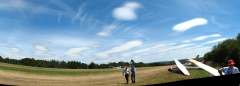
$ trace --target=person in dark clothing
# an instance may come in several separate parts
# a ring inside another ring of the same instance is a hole
[[[136,69],[132,64],[131,69],[131,75],[130,73],[131,77],[132,83],[135,83],[135,78],[136,72],[135,74],[136,70]]]
[[[126,83],[130,82],[129,81],[129,76],[130,72],[128,68],[128,67],[127,65],[123,71],[123,77],[125,74]]]

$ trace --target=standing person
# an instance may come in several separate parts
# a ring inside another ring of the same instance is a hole
[[[126,67],[125,65],[125,69],[123,71],[123,77],[125,74],[126,83],[130,82],[129,81],[129,76],[130,72],[127,65]]]
[[[132,64],[131,69],[131,75],[130,73],[131,77],[132,83],[135,83],[135,78],[136,72],[135,74],[136,70],[136,69]]]
[[[222,73],[223,71],[224,75],[234,74],[239,73],[239,69],[233,65],[235,64],[233,60],[229,60],[227,65],[229,66],[227,67],[223,67],[218,70],[219,74],[222,76],[223,75]]]

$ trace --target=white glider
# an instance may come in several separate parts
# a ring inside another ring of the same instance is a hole
[[[190,74],[184,65],[183,65],[176,59],[174,59],[175,62],[177,66],[184,74],[184,75],[189,76]]]
[[[220,76],[220,75],[217,69],[214,68],[209,66],[197,61],[190,58],[188,58],[188,60],[195,64],[199,67],[200,67],[210,73],[214,75],[215,76]],[[222,73],[223,75],[225,74],[223,73]]]

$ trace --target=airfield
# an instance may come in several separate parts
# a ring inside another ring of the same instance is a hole
[[[162,66],[148,67],[137,67],[136,78],[136,83],[131,83],[131,80],[127,85],[124,77],[122,74],[123,69],[115,69],[111,68],[107,69],[68,69],[48,68],[30,67],[26,66],[16,65],[4,63],[0,63],[0,84],[11,85],[33,86],[80,86],[124,86],[126,85],[130,86],[147,85],[163,83],[172,82],[182,80],[186,80],[199,78],[208,77],[212,77],[213,75],[203,70],[199,70],[195,69],[189,70],[190,76],[185,76],[181,73],[175,73],[167,71],[168,68],[175,66],[175,65]]]

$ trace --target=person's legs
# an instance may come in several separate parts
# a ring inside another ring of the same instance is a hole
[[[132,82],[135,83],[135,74],[133,74],[132,78],[133,78]]]
[[[127,74],[127,84],[129,81],[129,74]]]
[[[127,75],[125,74],[126,84],[127,82]]]
[[[131,76],[131,80],[133,84],[135,82],[135,78],[133,73]]]
[[[135,74],[133,78],[134,78],[134,84],[135,82]]]
[[[129,74],[125,74],[126,82],[127,84],[129,81]]]

